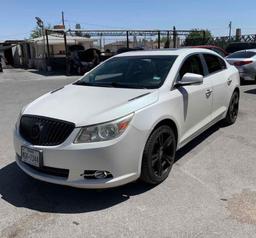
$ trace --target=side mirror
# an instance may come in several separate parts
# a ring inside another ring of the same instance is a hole
[[[181,80],[176,83],[176,86],[180,86],[193,85],[202,84],[203,82],[203,76],[198,74],[188,73],[186,73],[182,78]]]

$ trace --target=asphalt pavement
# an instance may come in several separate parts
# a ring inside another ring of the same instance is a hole
[[[78,77],[68,77],[61,75],[42,75],[34,71],[28,71],[21,69],[9,69],[0,74],[0,238],[29,237],[153,237],[190,238],[214,238],[226,237],[239,238],[256,238],[256,84],[250,83],[241,87],[241,99],[239,116],[237,122],[229,127],[214,126],[187,145],[177,153],[177,160],[168,179],[160,185],[153,187],[137,182],[120,187],[106,190],[83,190],[49,184],[35,180],[24,174],[15,164],[15,155],[12,143],[12,132],[19,112],[22,107],[40,95],[74,81]]]

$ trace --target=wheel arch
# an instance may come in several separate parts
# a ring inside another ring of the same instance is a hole
[[[163,119],[162,119],[154,125],[153,129],[152,129],[150,134],[149,136],[158,128],[163,125],[167,125],[171,127],[173,130],[175,135],[176,143],[178,143],[179,135],[179,133],[177,125],[174,120],[173,120],[169,118],[165,118]]]
[[[166,126],[166,125],[173,129],[173,130],[175,137],[176,141],[176,145],[178,144],[178,140],[179,136],[178,126],[176,122],[170,118],[162,118],[154,124],[151,129],[146,141],[141,158],[141,162],[139,164],[139,175],[141,180],[141,176],[146,176],[145,175],[145,173],[143,174],[143,168],[145,168],[145,163],[143,163],[143,155],[145,150],[145,146],[146,146],[150,137],[155,130],[164,125]],[[145,181],[144,178],[143,180]]]
[[[240,97],[240,91],[239,87],[236,87],[234,90],[234,92],[238,92],[238,96]]]

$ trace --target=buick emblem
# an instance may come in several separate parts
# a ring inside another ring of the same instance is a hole
[[[31,135],[32,139],[38,139],[40,136],[41,132],[43,128],[44,127],[40,124],[34,124],[32,127],[31,131]]]

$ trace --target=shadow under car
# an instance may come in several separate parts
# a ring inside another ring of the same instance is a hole
[[[146,192],[154,188],[154,186],[142,183],[143,182],[138,181],[120,187],[101,190],[77,189],[43,182],[34,179],[27,175],[21,170],[18,167],[15,162],[14,162],[0,169],[0,194],[2,195],[2,199],[16,207],[22,207],[42,212],[61,213],[81,213],[102,210],[126,201],[132,196],[138,195]],[[218,123],[207,130],[178,151],[176,155],[176,162],[184,156],[219,129],[221,125]]]

